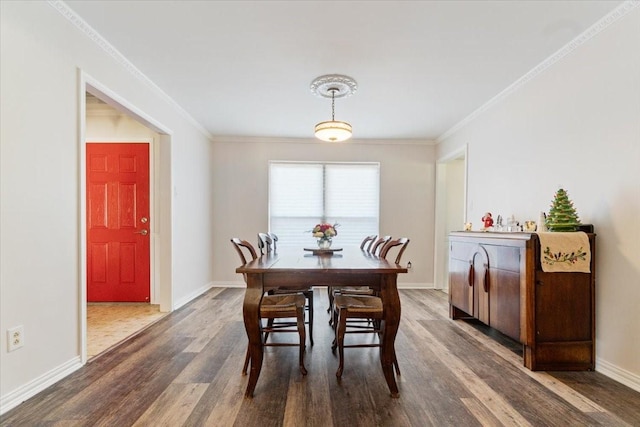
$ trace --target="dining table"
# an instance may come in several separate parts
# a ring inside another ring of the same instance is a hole
[[[263,295],[270,290],[300,290],[313,286],[367,286],[375,291],[381,297],[383,305],[383,318],[381,324],[381,332],[380,361],[385,379],[392,397],[400,397],[393,367],[395,352],[395,339],[399,325],[401,313],[401,307],[397,284],[398,273],[407,273],[407,268],[363,250],[356,246],[323,251],[311,250],[307,248],[297,248],[281,247],[278,251],[263,255],[237,268],[236,272],[246,276],[246,288],[243,305],[243,318],[249,342],[250,370],[245,396],[252,397],[261,372],[263,357],[263,350],[259,309]]]

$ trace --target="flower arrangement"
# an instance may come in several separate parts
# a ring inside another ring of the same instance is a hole
[[[315,226],[311,232],[313,236],[321,240],[330,240],[337,235],[337,228],[339,224],[333,224],[333,225],[326,223],[320,223]]]
[[[311,230],[312,236],[318,238],[317,243],[319,248],[325,250],[330,248],[332,243],[332,238],[337,235],[337,230],[338,224],[319,223]]]

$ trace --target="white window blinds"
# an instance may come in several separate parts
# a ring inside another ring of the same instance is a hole
[[[316,242],[309,231],[319,222],[338,223],[337,235],[333,245],[340,247],[359,244],[366,235],[378,234],[379,218],[379,163],[323,163],[271,162],[269,180],[269,230],[279,236],[278,247],[312,247]]]

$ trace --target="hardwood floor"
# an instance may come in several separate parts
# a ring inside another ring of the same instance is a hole
[[[296,347],[267,347],[261,375],[252,400],[243,397],[247,379],[241,372],[246,346],[241,310],[244,289],[217,288],[164,318],[123,344],[93,359],[83,368],[3,415],[0,422],[2,426],[308,426],[527,426],[636,426],[640,425],[640,394],[596,372],[532,372],[523,367],[519,345],[479,324],[448,320],[447,294],[431,290],[401,290],[403,314],[396,345],[402,375],[398,378],[400,399],[391,399],[379,363],[377,349],[345,349],[345,369],[341,383],[336,380],[337,358],[331,353],[332,329],[328,326],[327,299],[325,288],[315,289],[315,346],[308,347],[305,363],[310,373],[304,378],[298,371]]]

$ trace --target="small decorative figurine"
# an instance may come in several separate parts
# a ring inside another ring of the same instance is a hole
[[[496,220],[496,224],[495,227],[496,231],[503,231],[503,219],[501,215],[498,215]]]
[[[493,226],[493,220],[492,215],[490,212],[486,212],[484,216],[482,217],[483,225],[484,223],[483,229],[487,230]]]
[[[548,230],[546,224],[547,217],[545,212],[540,212],[538,224],[537,229],[538,232],[547,232]]]
[[[577,231],[577,226],[581,224],[576,210],[566,191],[561,187],[556,193],[546,220],[546,225],[549,231],[554,232],[563,232]]]

